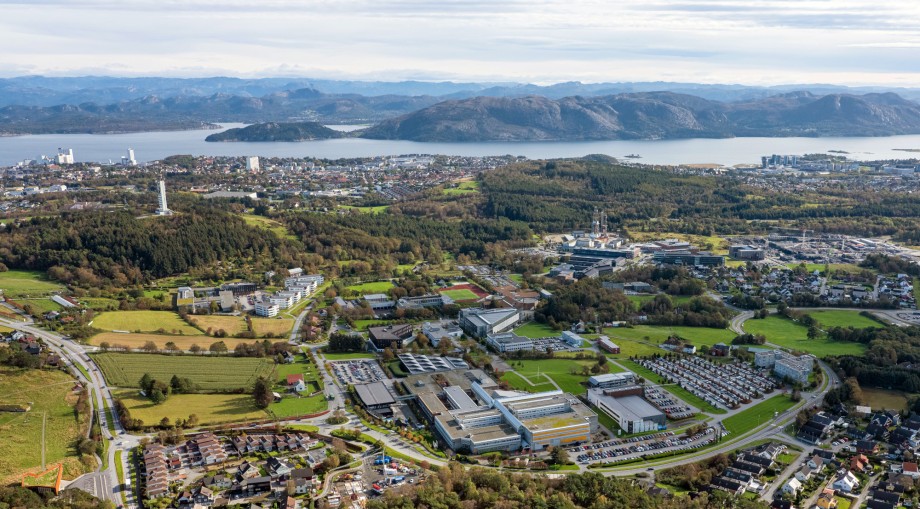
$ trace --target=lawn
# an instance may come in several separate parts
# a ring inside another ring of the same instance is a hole
[[[240,343],[251,343],[256,340],[250,339],[228,338],[218,338],[203,336],[177,336],[157,334],[103,332],[92,337],[87,341],[91,345],[98,345],[103,342],[108,342],[111,346],[119,345],[134,349],[140,349],[150,340],[160,349],[164,350],[168,342],[175,343],[180,350],[188,351],[195,344],[207,350],[211,344],[222,341],[226,344],[227,348],[231,351]]]
[[[171,395],[163,404],[155,405],[147,398],[141,396],[134,390],[123,390],[116,393],[129,410],[133,418],[141,419],[145,425],[153,425],[159,423],[164,416],[173,421],[179,418],[186,419],[193,414],[197,415],[201,425],[210,425],[238,421],[264,419],[268,417],[266,412],[257,408],[251,395],[247,394],[181,394]]]
[[[117,310],[119,306],[119,301],[115,299],[103,298],[93,298],[81,297],[79,301],[95,311],[110,311]]]
[[[374,206],[361,206],[343,205],[339,205],[340,208],[347,209],[356,210],[365,213],[373,214],[382,213],[387,211],[390,205]]]
[[[633,327],[621,327],[604,329],[604,334],[621,347],[621,356],[627,357],[631,355],[627,350],[627,344],[620,344],[625,340],[638,342],[646,348],[638,350],[648,351],[649,347],[655,354],[663,351],[656,346],[663,342],[672,335],[680,336],[698,347],[705,345],[710,346],[720,342],[729,344],[736,334],[728,329],[720,329],[701,327],[637,325]],[[647,353],[640,353],[637,355],[647,355]]]
[[[286,336],[291,332],[295,321],[294,319],[276,318],[260,318],[252,317],[252,322],[253,328],[256,335],[261,337],[267,334],[272,334],[277,337]]]
[[[819,311],[812,311],[808,313],[820,323],[822,328],[839,327],[843,327],[866,328],[875,327],[879,328],[884,327],[884,324],[872,318],[861,315],[859,311],[831,310],[823,310]]]
[[[168,311],[113,311],[99,314],[92,322],[92,326],[98,329],[111,331],[152,332],[163,330],[168,333],[188,335],[203,335],[201,331],[183,321],[176,313]]]
[[[366,330],[370,327],[374,327],[378,326],[387,325],[394,322],[390,320],[381,320],[367,319],[365,320],[354,320],[354,330],[358,331],[362,331]]]
[[[470,290],[466,289],[458,289],[456,290],[439,290],[439,293],[445,295],[455,301],[460,301],[475,300],[479,298],[475,293]]]
[[[512,372],[507,372],[502,376],[502,380],[507,382],[513,389],[528,392],[539,392],[555,390],[555,386],[544,378],[545,377],[533,377],[536,379],[531,379],[532,384],[516,373]]]
[[[460,195],[478,193],[479,191],[479,183],[476,181],[469,180],[471,181],[460,181],[456,187],[448,187],[444,189],[442,193],[445,195]]]
[[[30,305],[35,312],[44,314],[51,311],[60,311],[64,308],[50,299],[18,299],[17,302],[23,306]]]
[[[865,401],[874,409],[883,409],[901,411],[906,410],[909,406],[909,401],[918,395],[901,391],[872,388],[867,388],[863,387],[862,391]]]
[[[638,364],[628,360],[617,361],[627,369],[635,373],[645,379],[658,384],[666,384],[662,388],[689,404],[704,412],[715,414],[725,414],[726,410],[711,405],[701,398],[695,395],[688,390],[678,386],[669,384],[661,377],[653,372]]]
[[[10,270],[5,272],[0,272],[0,288],[5,296],[16,299],[28,296],[44,296],[54,292],[64,290],[64,287],[56,283],[49,281],[44,273],[37,271]]]
[[[113,353],[93,354],[93,358],[102,371],[108,384],[119,387],[136,387],[143,374],[148,373],[154,378],[168,383],[173,375],[189,378],[201,391],[227,391],[250,388],[259,376],[268,376],[274,369],[273,361],[261,358],[218,357],[185,355],[175,356],[147,354]]]
[[[513,330],[514,334],[530,338],[558,337],[561,335],[561,331],[554,330],[546,324],[535,322],[530,322]]]
[[[272,403],[267,410],[276,417],[281,418],[314,414],[324,411],[328,408],[328,401],[326,400],[325,393],[321,392],[313,396],[304,395],[299,397],[288,394],[284,394],[283,399],[277,403]]]
[[[807,339],[807,328],[796,322],[777,315],[771,315],[764,319],[752,319],[745,321],[743,327],[746,332],[753,334],[761,334],[765,336],[767,341],[785,348],[810,353],[820,357],[835,355],[860,355],[865,352],[866,346],[860,343],[842,342],[832,342],[825,337],[813,340]]]
[[[376,282],[369,282],[353,285],[346,287],[346,291],[351,291],[359,295],[370,294],[387,293],[389,289],[393,289],[393,283],[389,281],[378,281]]]
[[[846,497],[840,496],[834,496],[837,501],[837,509],[850,509],[852,501],[852,499]]]
[[[268,230],[274,233],[280,238],[286,238],[296,240],[296,237],[280,222],[263,216],[248,214],[240,214],[240,217],[249,225]]]
[[[74,379],[63,371],[25,370],[0,367],[0,404],[17,404],[32,403],[32,409],[25,413],[0,412],[0,485],[7,485],[26,472],[38,472],[41,468],[41,442],[43,415],[47,414],[46,431],[46,464],[63,463],[65,470],[65,478],[72,479],[83,473],[84,469],[77,457],[74,447],[75,441],[87,430],[88,418],[79,422],[75,419],[73,405],[78,397],[72,392]]]
[[[574,367],[580,370],[582,366],[592,366],[596,361],[588,360],[560,359],[544,359],[542,360],[509,360],[508,364],[516,371],[525,376],[533,382],[538,383],[544,374],[553,379],[563,391],[576,395],[583,394],[586,390],[582,384],[589,378],[580,374],[572,374],[570,370]]]
[[[322,353],[326,360],[331,361],[347,360],[358,359],[372,359],[376,357],[374,354],[365,352],[360,352],[356,353]]]
[[[245,320],[240,316],[212,315],[189,315],[189,320],[197,325],[201,329],[205,331],[209,329],[213,331],[223,330],[232,335],[247,330]]]
[[[774,413],[777,412],[782,413],[796,404],[787,395],[776,395],[771,398],[766,400],[727,418],[722,421],[725,428],[735,436],[739,436],[773,419]]]

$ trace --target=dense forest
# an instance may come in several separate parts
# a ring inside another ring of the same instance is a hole
[[[311,261],[294,242],[280,239],[270,232],[247,225],[243,220],[216,207],[200,203],[174,216],[139,218],[127,211],[71,213],[39,218],[0,231],[0,262],[10,268],[45,270],[53,279],[82,286],[98,286],[108,281],[121,286],[140,283],[156,278],[183,273],[195,268],[246,261],[268,268],[278,265],[294,266]]]
[[[759,222],[782,220],[789,224],[821,232],[863,235],[891,235],[902,241],[920,240],[920,230],[913,221],[898,221],[920,216],[920,196],[884,191],[871,191],[843,186],[822,188],[818,191],[792,192],[749,186],[742,179],[684,175],[645,167],[629,167],[589,160],[558,160],[549,162],[529,161],[515,164],[481,175],[483,195],[482,214],[487,217],[503,217],[528,223],[535,231],[559,232],[588,228],[591,214],[595,207],[606,211],[612,227],[643,231],[658,231],[705,235],[720,234],[744,234],[767,230],[771,225]],[[794,180],[786,184],[791,189],[797,188]]]
[[[828,330],[828,336],[831,340],[859,342],[870,346],[864,356],[843,356],[831,359],[832,364],[843,377],[852,377],[865,387],[894,388],[909,392],[920,392],[920,372],[917,368],[920,364],[920,327],[910,327],[902,328],[890,326],[885,328],[875,328],[859,329],[835,327]]]
[[[666,498],[650,495],[637,483],[632,480],[606,476],[596,473],[566,475],[561,480],[525,474],[514,474],[482,468],[465,469],[459,464],[453,463],[439,471],[422,485],[387,491],[384,497],[367,501],[368,509],[569,509],[589,508],[594,509],[647,509],[720,508],[759,509],[768,507],[765,503],[732,496],[722,492],[704,493],[695,498],[688,497]]]

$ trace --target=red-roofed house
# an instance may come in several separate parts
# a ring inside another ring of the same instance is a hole
[[[290,389],[296,392],[303,392],[306,388],[303,374],[291,374],[287,376],[287,384]]]
[[[903,474],[909,476],[913,479],[920,479],[920,470],[918,470],[918,464],[915,462],[905,462],[902,464]]]

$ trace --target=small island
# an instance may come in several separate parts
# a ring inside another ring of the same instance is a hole
[[[330,139],[345,137],[345,133],[331,129],[315,122],[307,122],[285,123],[271,122],[250,125],[242,128],[234,128],[208,136],[204,141],[211,142],[294,142]]]

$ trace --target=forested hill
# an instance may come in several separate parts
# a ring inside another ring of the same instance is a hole
[[[816,96],[807,92],[796,92],[742,102],[717,102],[690,95],[665,92],[652,92],[591,97],[572,96],[556,100],[541,96],[513,97],[483,97],[441,102],[414,112],[382,122],[364,131],[361,136],[377,139],[396,139],[436,142],[606,140],[628,139],[718,138],[746,136],[877,136],[920,133],[920,106],[893,93],[856,95],[840,94]]]
[[[884,191],[867,191],[838,186],[806,191],[790,192],[747,186],[742,179],[682,175],[678,173],[585,160],[525,161],[481,174],[481,214],[486,217],[500,217],[527,223],[537,232],[563,232],[586,228],[595,208],[606,211],[611,227],[702,235],[762,232],[773,227],[776,220],[818,231],[861,235],[893,235],[896,240],[913,241],[920,237],[920,231],[914,219],[920,215],[920,196]]]
[[[174,216],[138,218],[129,211],[107,212],[65,213],[60,216],[33,219],[20,225],[0,230],[0,262],[10,268],[47,271],[52,279],[84,286],[101,286],[108,282],[122,286],[205,268],[220,261],[226,265],[241,261],[250,261],[252,270],[258,271],[260,265],[290,264],[294,266],[307,259],[301,247],[268,231],[247,225],[242,219],[212,206],[200,205]]]
[[[252,124],[243,128],[233,128],[222,132],[209,135],[204,141],[211,142],[234,142],[238,141],[247,142],[292,142],[338,138],[344,137],[344,133],[326,127],[321,124],[314,122],[286,123],[273,123]]]

